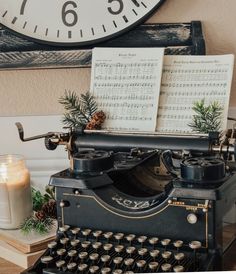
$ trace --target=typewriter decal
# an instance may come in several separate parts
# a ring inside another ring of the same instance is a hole
[[[236,190],[234,161],[225,161],[235,157],[235,141],[226,135],[223,143],[217,134],[211,134],[207,136],[176,136],[125,134],[110,134],[105,132],[73,131],[66,133],[50,133],[25,139],[22,126],[17,124],[22,142],[43,137],[47,139],[46,144],[48,149],[54,149],[59,145],[66,145],[69,153],[71,167],[51,176],[50,184],[55,186],[58,212],[58,228],[57,239],[54,245],[50,245],[44,256],[40,258],[33,268],[24,273],[38,273],[42,274],[63,273],[124,273],[129,271],[133,273],[180,271],[220,270],[222,265],[222,227],[223,217],[234,202]],[[223,197],[227,197],[227,202]]]

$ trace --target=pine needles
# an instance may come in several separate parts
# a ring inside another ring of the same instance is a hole
[[[30,216],[32,217],[27,218],[21,227],[21,230],[23,234],[27,235],[33,231],[41,235],[48,233],[52,228],[53,226],[53,219],[48,217],[42,220],[37,219],[35,216]]]
[[[59,103],[63,105],[66,111],[63,118],[62,122],[67,126],[73,128],[83,127],[87,125],[91,119],[93,114],[97,111],[97,104],[93,96],[88,92],[84,94],[81,94],[80,98],[75,92],[74,92],[66,91],[64,95],[59,99]]]
[[[204,99],[202,100],[194,103],[193,107],[193,111],[197,114],[193,115],[193,120],[191,124],[189,124],[193,131],[199,133],[204,133],[208,134],[210,132],[220,131],[221,129],[221,121],[223,109],[221,105],[217,102],[213,102],[209,105],[205,105],[205,103]]]

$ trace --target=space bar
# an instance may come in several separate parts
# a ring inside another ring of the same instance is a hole
[[[61,271],[59,271],[59,270],[55,268],[50,268],[52,269],[48,268],[49,269],[46,268],[44,269],[43,270],[43,274],[70,274],[72,273]]]

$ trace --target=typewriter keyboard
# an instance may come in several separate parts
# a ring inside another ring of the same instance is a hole
[[[148,237],[144,235],[140,235],[117,233],[106,231],[76,228],[71,228],[67,225],[59,228],[57,240],[48,244],[48,250],[40,260],[40,265],[41,273],[45,274],[64,273],[84,273],[89,274],[100,273],[104,274],[139,273],[162,272],[173,272],[196,271],[199,269],[200,258],[203,254],[200,241],[192,241],[189,243],[185,243],[181,240],[161,239],[157,237]]]

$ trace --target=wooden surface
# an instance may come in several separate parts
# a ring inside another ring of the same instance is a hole
[[[234,241],[233,245],[232,245],[227,253],[227,256],[225,256],[224,261],[224,271],[229,271],[233,270],[236,271],[236,241]],[[20,274],[20,273],[23,269],[17,266],[2,259],[0,259],[0,274]],[[236,234],[236,225],[232,225],[234,226],[228,226],[226,230],[226,232],[229,232],[232,236],[232,233]]]

